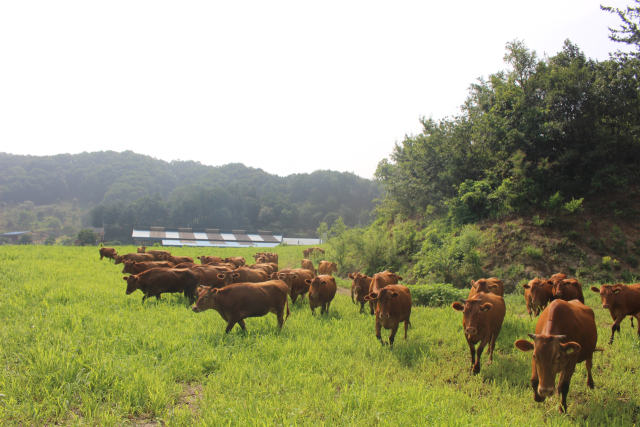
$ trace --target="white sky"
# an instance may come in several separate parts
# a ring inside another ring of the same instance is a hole
[[[503,61],[505,43],[518,37],[540,54],[556,54],[568,37],[590,57],[604,60],[621,45],[608,41],[608,26],[619,28],[620,18],[599,9],[600,0],[539,0],[535,2],[506,0],[441,2],[425,1],[386,2],[372,1],[242,1],[27,1],[0,1],[0,151],[18,154],[44,155],[104,150],[131,150],[165,160],[195,160],[211,165],[239,162],[280,175],[326,169],[352,172],[371,178],[377,165],[406,134],[421,132],[419,117],[432,115],[436,119],[457,114],[471,82],[505,68]],[[631,4],[631,0],[604,0],[604,4],[621,7]]]

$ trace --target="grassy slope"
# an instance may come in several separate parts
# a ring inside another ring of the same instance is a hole
[[[97,248],[29,247],[0,247],[0,320],[1,369],[0,374],[0,420],[10,425],[107,425],[164,424],[173,426],[208,425],[486,425],[574,425],[630,425],[640,422],[640,384],[637,371],[640,344],[627,319],[613,346],[607,345],[609,314],[600,308],[598,295],[585,291],[588,305],[595,308],[599,332],[599,346],[607,350],[594,356],[595,390],[587,390],[584,364],[576,370],[569,396],[569,416],[557,415],[558,397],[539,405],[533,401],[529,384],[530,356],[514,349],[513,342],[534,330],[534,322],[525,317],[522,296],[507,296],[507,317],[497,344],[494,364],[487,367],[485,358],[480,376],[469,375],[469,354],[461,329],[461,315],[450,308],[414,308],[408,342],[399,337],[393,350],[379,345],[374,336],[372,316],[360,314],[347,296],[338,295],[328,316],[312,318],[308,306],[297,304],[282,332],[278,332],[274,315],[247,320],[248,334],[237,328],[225,336],[225,323],[216,312],[191,313],[185,298],[174,294],[142,305],[140,292],[127,297],[119,266],[98,259]],[[300,259],[299,248],[279,248],[282,268]],[[194,256],[207,253],[199,249],[173,249],[174,254]],[[236,252],[217,250],[214,254],[224,256]],[[245,258],[254,251],[243,250]]]

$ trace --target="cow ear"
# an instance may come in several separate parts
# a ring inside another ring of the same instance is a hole
[[[613,286],[612,289],[613,292],[616,293],[620,292],[622,290],[623,286],[622,284],[617,284]]]
[[[402,276],[398,276],[398,280],[401,281],[403,280],[403,277]]]
[[[122,279],[126,281],[127,281],[129,276],[123,276]]]
[[[491,310],[492,308],[492,304],[488,303],[486,303],[481,306],[481,312],[485,312]]]
[[[524,284],[521,286],[525,289],[529,289],[531,288],[529,284]]]
[[[353,279],[353,273],[349,273],[348,276],[350,279]]]
[[[534,344],[526,340],[522,339],[518,340],[514,343],[515,347],[524,352],[526,352],[534,350]]]
[[[464,306],[459,302],[454,302],[451,306],[454,310],[458,311],[462,311],[464,310]]]
[[[488,288],[490,289],[494,289],[498,288],[498,285],[496,284],[491,284],[493,285],[489,285]]]
[[[391,298],[397,298],[399,295],[399,293],[397,292],[392,292],[391,294]]]
[[[223,274],[219,274],[218,273],[217,278],[222,279],[226,278],[225,277],[225,275]]]
[[[297,274],[293,274],[290,276],[294,279],[297,279],[299,276]]]
[[[304,282],[307,284],[311,285],[312,281],[311,279],[306,279]]]
[[[237,278],[241,276],[240,275],[239,273],[233,273],[232,276],[233,278]]]
[[[209,291],[212,296],[217,294],[218,290],[217,288],[210,288]]]
[[[368,301],[371,300],[376,300],[378,297],[378,293],[376,292],[369,293],[371,294],[366,295],[364,299]]]
[[[203,290],[203,286],[199,285],[197,288],[197,292],[199,293]]]
[[[567,354],[573,354],[579,352],[581,349],[581,345],[575,342],[568,342],[570,343],[560,344]]]
[[[368,279],[369,277],[366,275],[363,276],[364,279]]]
[[[475,286],[475,282],[476,281],[472,280],[471,279],[470,284],[473,288]]]
[[[589,289],[591,289],[591,291],[598,293],[600,293],[600,289],[595,286],[593,286]]]

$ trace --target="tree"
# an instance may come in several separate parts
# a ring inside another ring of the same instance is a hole
[[[79,240],[79,245],[83,246],[88,245],[95,245],[97,237],[97,235],[93,233],[93,231],[89,229],[85,229],[78,232],[77,237],[78,242]]]
[[[19,244],[23,245],[27,245],[32,244],[33,240],[31,235],[29,234],[23,234],[20,236],[19,243]]]
[[[50,246],[55,244],[55,238],[53,236],[49,236],[44,242],[45,245],[49,245]]]
[[[613,41],[630,45],[635,47],[637,51],[628,53],[620,51],[616,52],[616,56],[621,59],[626,60],[632,58],[640,59],[640,0],[633,0],[639,6],[633,7],[627,6],[626,11],[608,6],[599,6],[602,10],[617,14],[623,22],[620,29],[609,28],[610,32],[609,38]]]

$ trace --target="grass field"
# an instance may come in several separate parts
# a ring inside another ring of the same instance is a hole
[[[274,315],[248,319],[246,334],[238,326],[228,335],[224,333],[225,321],[213,310],[197,314],[190,311],[187,299],[177,294],[141,303],[141,292],[126,296],[120,267],[107,260],[99,261],[97,247],[0,247],[0,362],[0,425],[144,425],[191,426],[244,425],[271,426],[320,425],[389,426],[434,425],[635,425],[640,423],[640,341],[626,319],[612,346],[607,345],[611,316],[601,307],[598,295],[585,291],[586,303],[595,310],[599,336],[598,346],[606,350],[594,356],[595,390],[587,389],[584,363],[578,367],[570,387],[568,416],[557,414],[558,396],[539,404],[534,402],[529,383],[531,354],[518,351],[512,344],[534,330],[535,322],[525,316],[523,296],[506,296],[507,312],[492,366],[484,356],[481,374],[471,376],[468,348],[462,333],[461,314],[450,308],[414,307],[407,342],[398,333],[395,348],[382,347],[374,336],[374,317],[360,313],[347,295],[337,295],[328,316],[312,316],[307,304],[291,305],[291,316],[280,333]],[[176,248],[171,252],[178,255],[241,255],[248,259],[255,250],[223,250]],[[277,248],[281,268],[299,264],[301,247]],[[136,250],[132,247],[121,247],[120,254]]]

